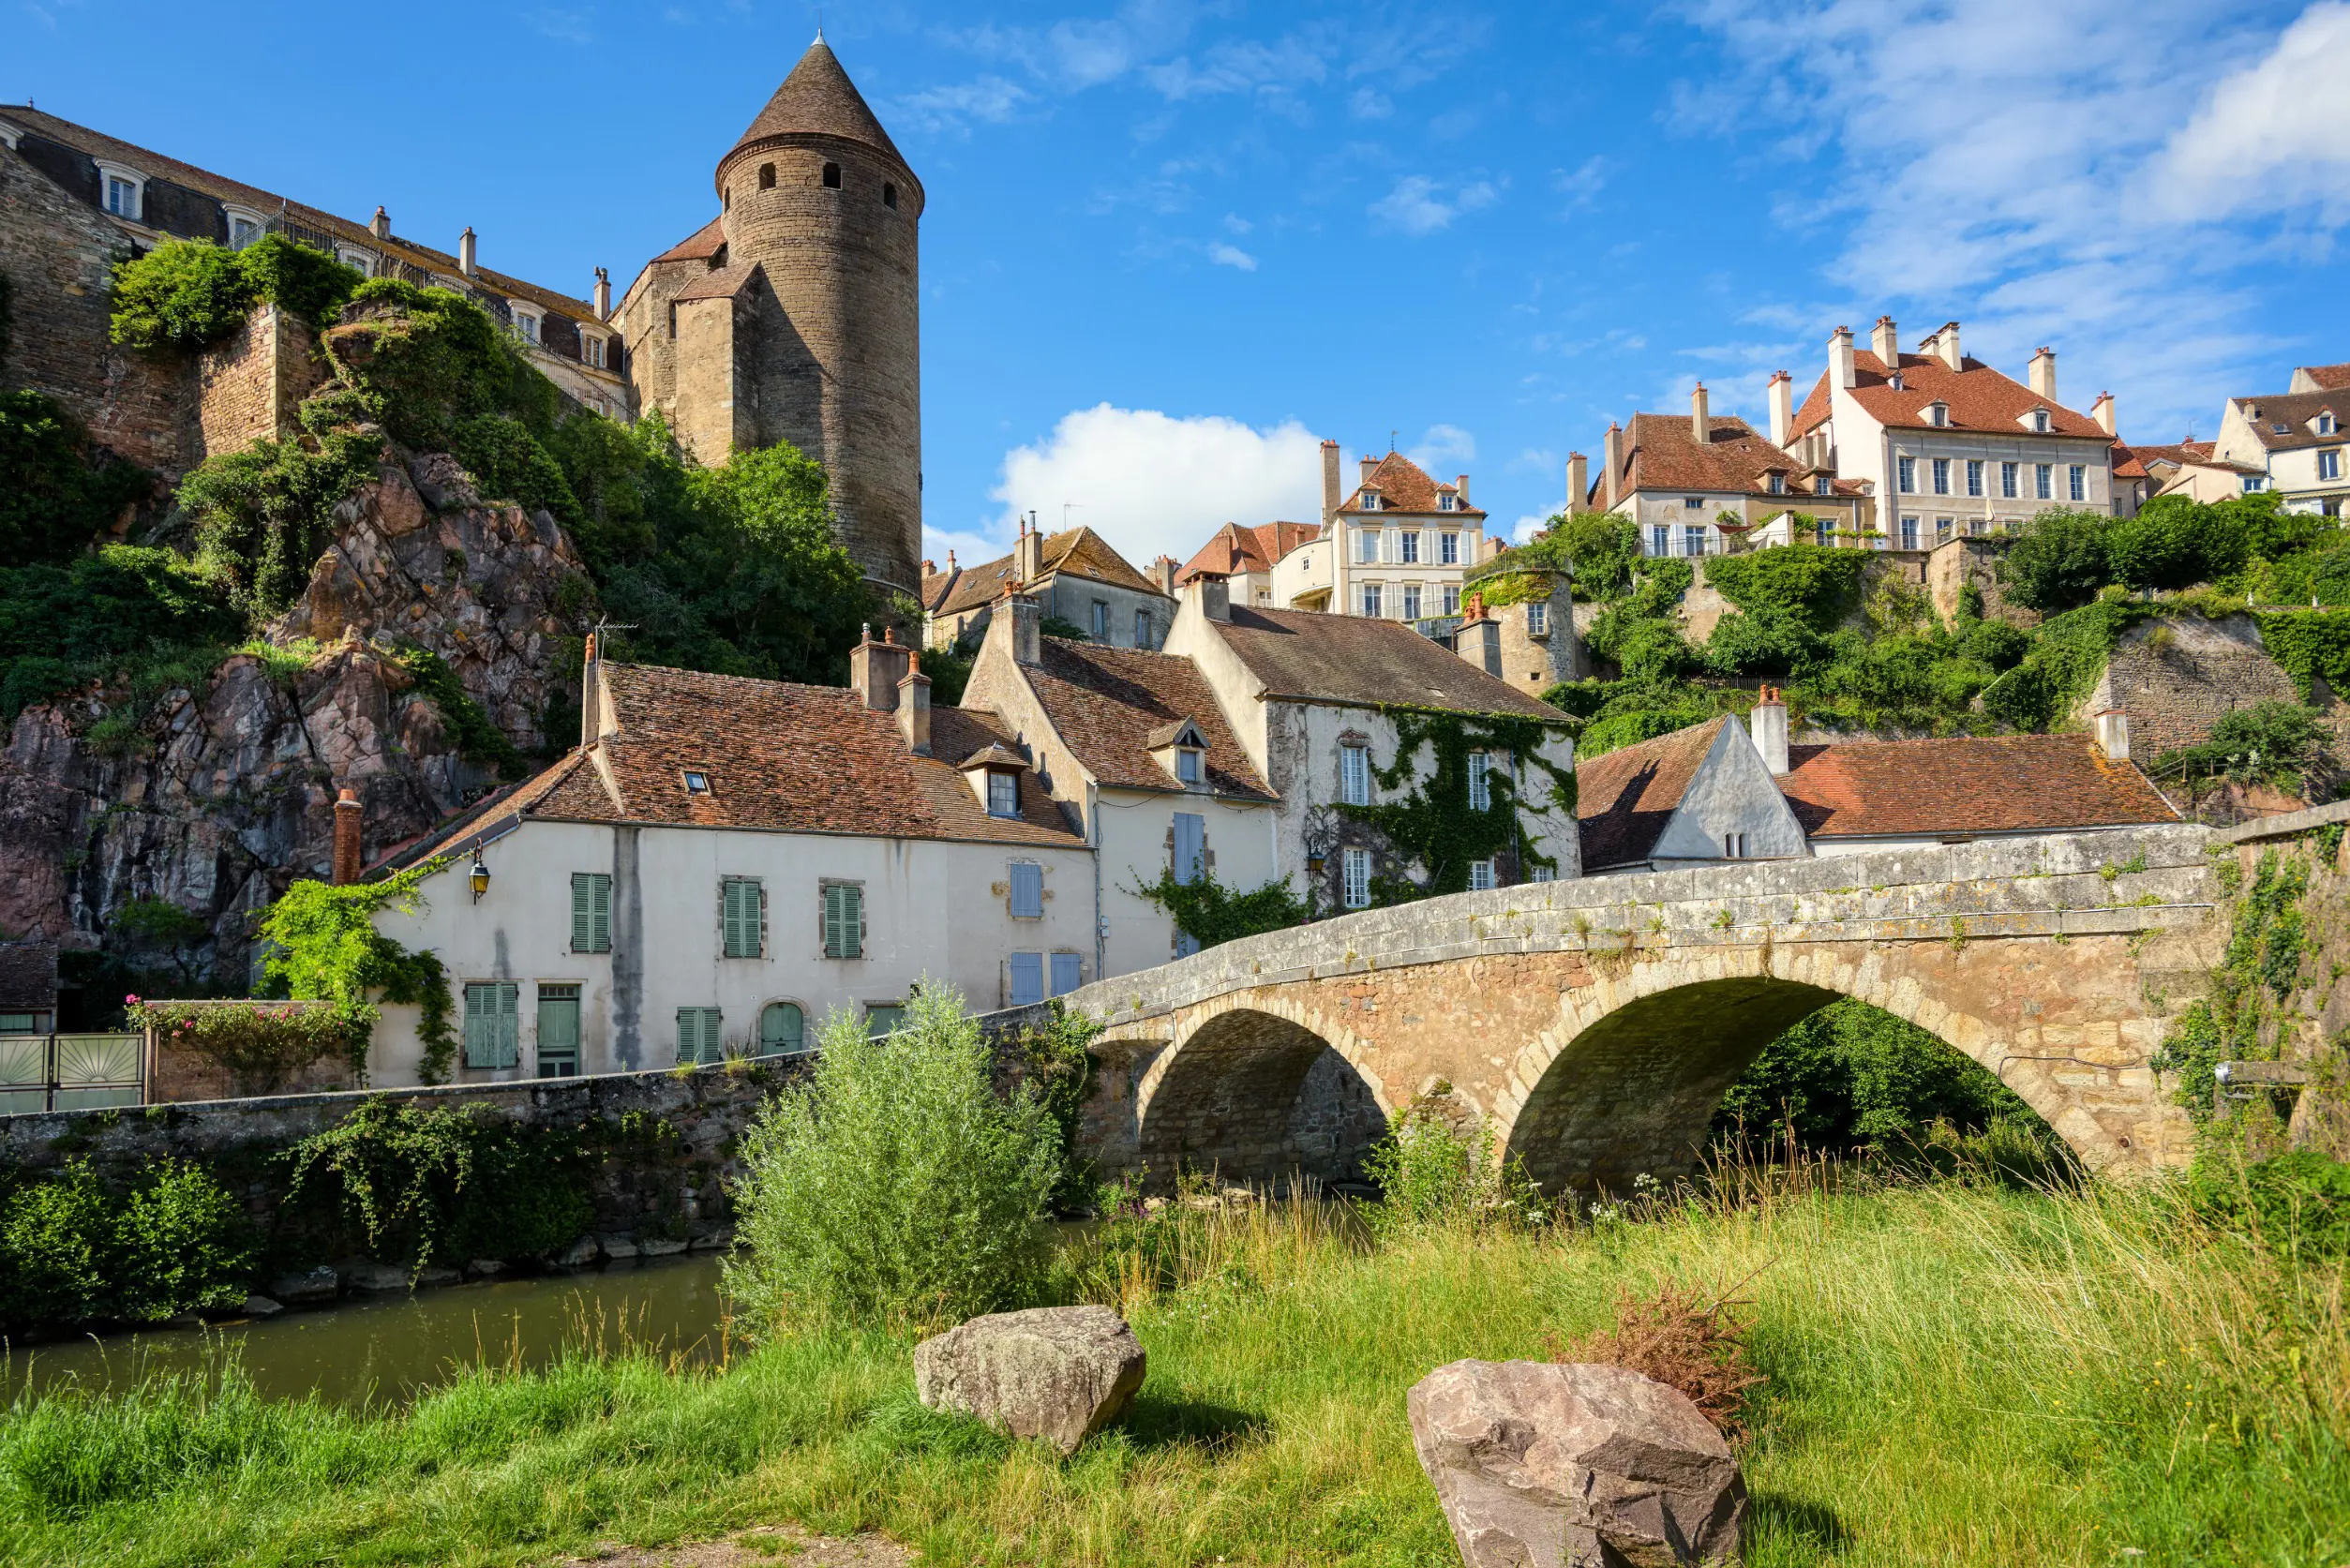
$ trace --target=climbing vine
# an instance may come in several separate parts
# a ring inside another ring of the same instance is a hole
[[[454,1061],[457,1040],[451,1024],[453,1010],[444,966],[432,951],[412,952],[375,930],[371,917],[386,908],[411,914],[424,907],[419,885],[450,863],[437,857],[376,882],[336,886],[307,879],[293,883],[262,918],[258,934],[272,947],[266,973],[297,999],[328,1001],[348,1030],[353,1072],[363,1072],[368,1033],[380,1014],[379,1001],[420,1007],[421,1076],[427,1083],[445,1081]]]
[[[1242,937],[1296,926],[1314,918],[1311,900],[1298,897],[1287,879],[1277,878],[1253,890],[1242,891],[1222,884],[1210,869],[1203,868],[1194,881],[1178,883],[1172,869],[1163,871],[1156,882],[1128,889],[1173,918],[1179,929],[1206,948]]]
[[[2263,641],[2271,657],[2292,677],[2304,701],[2313,699],[2314,681],[2321,677],[2337,694],[2350,692],[2350,616],[2320,609],[2283,611],[2259,616]]]
[[[1551,763],[1538,749],[1553,731],[1534,719],[1497,714],[1476,714],[1396,706],[1380,709],[1396,725],[1398,741],[1393,764],[1372,769],[1383,799],[1371,805],[1340,804],[1339,813],[1381,833],[1407,868],[1402,874],[1373,876],[1370,891],[1374,905],[1385,905],[1467,889],[1472,862],[1508,852],[1516,855],[1522,872],[1556,867],[1520,820],[1519,785],[1529,769],[1549,778],[1550,803],[1525,808],[1543,814],[1555,810],[1573,821],[1577,786],[1571,770]],[[1518,767],[1489,771],[1489,804],[1481,810],[1471,806],[1468,758],[1472,751],[1513,758]],[[1432,758],[1424,777],[1416,769],[1423,750]],[[1414,882],[1407,869],[1420,867],[1425,880]]]
[[[2220,963],[2210,972],[2210,995],[2193,1004],[2178,1020],[2150,1064],[2157,1071],[2177,1075],[2176,1099],[2200,1127],[2212,1115],[2213,1068],[2222,1061],[2273,1059],[2277,1053],[2275,1031],[2265,1027],[2296,988],[2305,953],[2313,949],[2301,900],[2309,889],[2312,863],[2296,848],[2263,850],[2250,884],[2234,902],[2230,940]],[[2226,873],[2237,870],[2232,859],[2220,868]]]

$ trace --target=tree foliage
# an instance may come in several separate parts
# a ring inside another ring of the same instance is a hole
[[[241,250],[232,251],[209,241],[166,239],[145,254],[116,263],[113,274],[111,336],[115,342],[138,349],[196,351],[217,342],[242,325],[257,303],[271,302],[315,327],[329,324],[364,280],[363,275],[336,259],[271,233]]]
[[[450,1025],[452,1005],[444,967],[432,951],[412,952],[375,929],[372,917],[385,909],[412,914],[424,905],[421,884],[449,863],[436,857],[376,881],[337,886],[307,879],[293,882],[263,917],[257,934],[269,946],[268,978],[294,999],[327,1001],[349,1033],[356,1068],[364,1068],[364,1052],[382,1001],[420,1006],[419,1035],[425,1046],[421,1070],[426,1083],[440,1082],[449,1070],[457,1042]]]
[[[143,469],[95,451],[78,423],[54,398],[25,389],[0,392],[0,562],[9,566],[63,561],[82,551],[129,506],[153,494],[156,477]]]
[[[1243,891],[1229,888],[1216,877],[1212,868],[1202,868],[1193,882],[1178,883],[1172,869],[1163,871],[1157,882],[1130,889],[1173,918],[1180,930],[1194,938],[1204,948],[1239,938],[1299,925],[1313,918],[1311,902],[1296,894],[1287,878],[1276,878],[1254,889]]]

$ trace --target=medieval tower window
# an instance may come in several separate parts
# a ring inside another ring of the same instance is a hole
[[[894,183],[884,182],[882,196],[884,204],[894,210],[898,204],[897,189]]]
[[[841,170],[839,164],[832,162],[827,162],[823,165],[822,175],[822,183],[825,187],[835,189],[841,188],[842,185]]]
[[[775,165],[770,163],[760,165],[758,177],[759,188],[763,190],[774,188],[776,182]]]

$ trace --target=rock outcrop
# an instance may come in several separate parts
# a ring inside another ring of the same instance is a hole
[[[1530,1564],[1561,1564],[1570,1568],[1669,1568],[1740,1561],[1746,1497],[1740,1471],[1722,1437],[1683,1393],[1619,1366],[1465,1360],[1440,1367],[1409,1391],[1408,1411],[1418,1456],[1435,1486],[1467,1568],[1523,1568]]]
[[[1144,1382],[1147,1358],[1124,1319],[1109,1307],[1090,1307],[1033,1309],[979,1317],[919,1344],[914,1354],[918,1396],[930,1408],[963,1412],[1013,1437],[1049,1441],[1066,1456],[1120,1415]]]

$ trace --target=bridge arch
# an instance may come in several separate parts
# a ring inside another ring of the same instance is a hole
[[[1190,1011],[1179,1033],[1155,1057],[1135,1089],[1136,1158],[1154,1187],[1167,1187],[1180,1169],[1211,1170],[1227,1181],[1277,1184],[1297,1173],[1327,1182],[1360,1178],[1362,1156],[1382,1132],[1393,1104],[1386,1087],[1365,1067],[1361,1040],[1319,1009],[1280,994],[1242,993],[1220,997]]]

